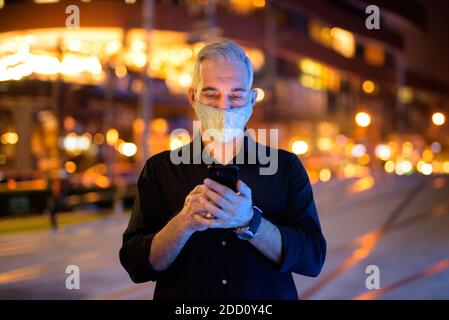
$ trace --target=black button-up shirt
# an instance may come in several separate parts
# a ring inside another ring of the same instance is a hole
[[[153,299],[299,299],[292,276],[292,272],[308,276],[317,276],[320,272],[325,259],[326,249],[326,242],[322,234],[311,186],[306,171],[297,156],[284,150],[278,150],[278,169],[274,175],[261,175],[259,169],[263,165],[258,160],[256,164],[248,164],[247,157],[249,153],[248,143],[245,138],[245,147],[239,152],[244,152],[245,164],[239,164],[239,178],[251,188],[253,205],[261,209],[264,217],[279,228],[282,240],[282,260],[280,264],[274,263],[257,250],[249,241],[240,240],[231,229],[209,229],[192,235],[172,264],[164,271],[155,271],[149,262],[149,256],[152,239],[182,208],[186,197],[195,186],[201,184],[208,175],[207,165],[203,162],[199,164],[172,164],[169,150],[153,156],[147,160],[138,180],[138,190],[128,227],[123,235],[123,245],[120,251],[120,261],[134,282],[157,281]],[[191,158],[198,160],[199,154],[194,154],[193,142],[174,152],[190,152]]]

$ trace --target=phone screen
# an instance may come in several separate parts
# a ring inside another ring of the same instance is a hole
[[[215,181],[228,187],[235,192],[237,192],[237,187],[238,175],[239,167],[235,165],[224,165],[214,164],[208,166],[209,174],[209,178]]]

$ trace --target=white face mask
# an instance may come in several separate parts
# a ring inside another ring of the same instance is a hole
[[[201,123],[202,127],[206,130],[216,130],[214,137],[217,142],[222,143],[226,143],[231,141],[242,133],[247,122],[248,122],[254,108],[250,100],[246,105],[230,109],[222,109],[213,107],[202,103],[196,100],[194,108],[196,114]]]

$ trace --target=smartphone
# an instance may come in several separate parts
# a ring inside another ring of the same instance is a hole
[[[237,165],[228,165],[212,164],[208,166],[209,178],[215,181],[228,187],[235,192],[237,192],[237,187],[239,168]]]

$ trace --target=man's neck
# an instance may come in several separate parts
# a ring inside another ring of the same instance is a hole
[[[226,143],[220,143],[213,141],[203,141],[204,147],[208,152],[215,160],[221,164],[227,164],[233,160],[237,155],[241,149],[244,138],[244,133],[235,138],[231,141]]]

